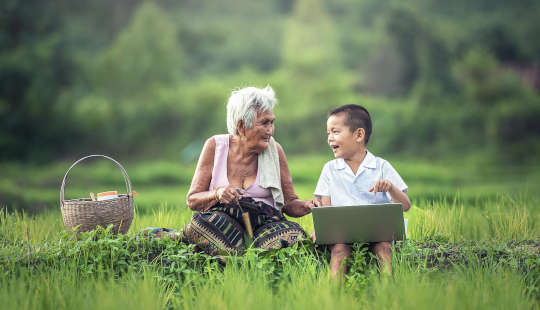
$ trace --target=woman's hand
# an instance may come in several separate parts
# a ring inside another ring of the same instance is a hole
[[[311,213],[312,209],[312,208],[316,207],[321,206],[321,202],[317,199],[307,200],[298,200],[297,198],[297,200],[289,202],[289,203],[284,211],[286,214],[292,217],[300,217],[305,215]]]
[[[284,205],[283,212],[289,216],[294,217],[300,217],[310,213],[312,208],[317,206],[321,206],[321,202],[317,199],[307,200],[300,200],[294,191],[292,179],[288,166],[285,154],[280,144],[276,142],[276,146],[278,151],[279,158],[280,168],[281,183],[285,202]]]
[[[234,186],[229,184],[228,186],[224,187],[219,187],[215,189],[215,194],[217,199],[218,197],[218,202],[224,203],[225,204],[229,204],[233,202],[237,204],[239,203],[239,199],[245,194],[245,190]]]

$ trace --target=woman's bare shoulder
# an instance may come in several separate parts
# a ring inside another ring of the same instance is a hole
[[[214,135],[206,139],[204,146],[207,147],[215,147],[216,145],[216,139],[217,135]]]
[[[199,161],[199,164],[206,164],[213,163],[215,150],[216,148],[216,143],[215,136],[212,136],[206,140],[202,149]]]
[[[286,160],[285,152],[283,148],[279,142],[275,141],[275,143],[279,158],[283,160]]]

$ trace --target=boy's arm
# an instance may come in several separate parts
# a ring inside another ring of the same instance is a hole
[[[410,201],[406,193],[400,190],[395,186],[392,185],[389,191],[390,196],[392,197],[392,201],[397,203],[401,203],[402,205],[403,211],[405,212],[409,210],[411,205]]]
[[[411,204],[406,191],[407,187],[402,178],[389,162],[385,161],[383,164],[382,171],[383,175],[382,180],[377,181],[374,187],[375,193],[378,191],[383,192],[388,192],[391,197],[393,202],[400,203],[402,204],[403,211],[408,211]]]
[[[409,210],[411,204],[409,199],[406,193],[402,191],[395,186],[388,180],[378,180],[372,188],[369,191],[375,194],[378,192],[388,192],[391,197],[393,202],[400,203],[402,204],[403,211],[405,212]]]

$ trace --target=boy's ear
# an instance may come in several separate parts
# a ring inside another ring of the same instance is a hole
[[[357,128],[354,133],[354,137],[357,143],[358,142],[364,142],[365,140],[365,132],[364,128]]]

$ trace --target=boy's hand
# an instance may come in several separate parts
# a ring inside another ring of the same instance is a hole
[[[313,230],[310,237],[313,243],[317,242],[316,241],[316,239],[315,230]]]
[[[319,207],[321,206],[321,202],[316,198],[315,199],[307,200],[304,201],[304,207],[307,211],[308,210],[306,214],[312,211],[310,210],[315,207]]]
[[[322,205],[320,200],[316,198],[314,199],[313,199],[306,201],[308,207],[311,209],[315,207],[320,207]]]
[[[375,185],[370,188],[369,192],[373,192],[375,194],[374,195],[378,192],[388,192],[392,190],[393,186],[393,185],[390,181],[386,180],[378,180],[375,184]]]

